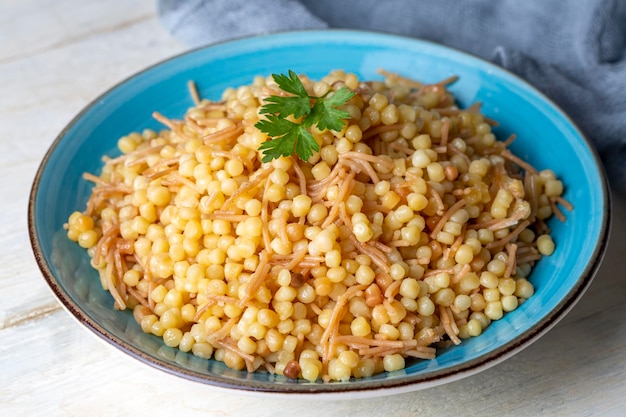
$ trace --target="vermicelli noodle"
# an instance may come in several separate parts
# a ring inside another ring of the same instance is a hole
[[[490,322],[515,309],[535,292],[528,277],[535,263],[555,250],[546,221],[552,215],[565,218],[558,206],[573,209],[562,197],[563,184],[551,170],[537,170],[507,149],[516,136],[498,142],[491,128],[496,123],[482,115],[478,104],[459,110],[447,86],[455,77],[429,85],[384,71],[385,81],[361,81],[354,75],[337,69],[319,81],[300,76],[310,94],[320,96],[346,86],[357,94],[342,108],[351,115],[341,132],[310,130],[321,149],[307,161],[285,156],[262,164],[259,146],[269,138],[256,128],[264,98],[284,94],[270,77],[256,77],[251,85],[226,90],[218,103],[201,98],[190,83],[194,104],[180,121],[155,113],[165,130],[131,133],[118,141],[122,156],[106,159],[101,175],[84,174],[95,185],[84,212],[73,212],[67,224],[68,237],[87,249],[104,288],[112,294],[115,309],[131,309],[142,330],[162,338],[167,345],[198,356],[222,361],[232,369],[268,372],[314,381],[346,380],[404,368],[409,360],[435,359],[436,350],[480,335]]]

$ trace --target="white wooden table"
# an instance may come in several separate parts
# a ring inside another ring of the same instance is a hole
[[[78,325],[51,295],[35,263],[28,240],[26,216],[28,195],[33,176],[48,146],[64,126],[87,103],[114,84],[145,67],[186,49],[162,28],[156,16],[154,0],[0,0],[0,416],[142,416],[146,415],[215,416],[415,416],[538,416],[626,416],[626,274],[623,261],[626,254],[626,198],[614,195],[614,224],[612,238],[602,267],[584,298],[564,320],[540,340],[516,356],[478,375],[442,386],[409,394],[355,401],[318,402],[284,399],[264,399],[220,391],[171,376],[139,363],[103,343]]]

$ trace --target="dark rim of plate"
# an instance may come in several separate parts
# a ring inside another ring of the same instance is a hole
[[[610,192],[603,166],[593,146],[572,120],[550,99],[526,81],[505,69],[467,52],[425,40],[373,31],[327,29],[322,31],[308,30],[269,33],[261,36],[243,37],[185,51],[158,62],[124,79],[94,99],[77,114],[57,136],[45,154],[33,180],[28,205],[28,225],[29,237],[35,259],[50,289],[65,309],[77,320],[100,338],[116,348],[155,368],[186,379],[223,388],[270,394],[296,394],[327,395],[366,392],[372,395],[387,395],[402,390],[416,390],[420,386],[433,386],[442,384],[450,380],[469,376],[481,371],[484,366],[497,364],[528,346],[549,330],[572,309],[590,285],[602,261],[608,243],[612,213]],[[307,33],[312,35],[329,32],[372,36],[428,44],[438,48],[447,49],[481,62],[508,74],[560,112],[570,125],[574,126],[586,145],[600,172],[603,201],[606,210],[603,214],[600,234],[590,262],[577,282],[564,299],[541,321],[514,340],[497,349],[479,357],[448,369],[386,380],[361,381],[357,384],[347,383],[301,383],[285,379],[284,383],[261,382],[249,380],[234,380],[178,368],[147,354],[112,335],[86,315],[59,286],[46,260],[37,234],[36,209],[39,185],[49,159],[69,129],[110,92],[122,86],[130,80],[163,64],[215,46],[262,38],[270,39],[295,33]]]

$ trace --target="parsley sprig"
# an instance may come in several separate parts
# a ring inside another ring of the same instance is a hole
[[[346,87],[320,97],[309,95],[295,71],[289,70],[288,75],[282,74],[272,74],[273,79],[282,90],[292,95],[288,96],[269,96],[259,112],[265,115],[265,119],[255,123],[257,128],[268,135],[272,139],[263,143],[259,148],[263,153],[262,162],[269,162],[282,156],[296,155],[303,161],[308,160],[315,152],[319,151],[319,146],[308,129],[314,125],[320,130],[330,129],[336,131],[340,131],[349,117],[349,113],[338,108],[346,103],[354,96],[354,92]],[[289,120],[290,115],[296,120],[302,118],[299,123]]]

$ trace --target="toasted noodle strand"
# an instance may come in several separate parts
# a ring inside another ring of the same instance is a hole
[[[158,112],[154,111],[152,115],[154,119],[155,119],[170,129],[170,130],[175,131],[177,130],[177,123],[164,116]]]
[[[245,288],[245,295],[239,303],[242,307],[246,305],[260,287],[264,281],[270,269],[269,261],[270,259],[269,254],[265,251],[261,251],[259,258],[259,265],[256,270],[251,279],[248,283]]]
[[[383,125],[367,130],[367,133],[362,138],[366,140],[378,135],[382,133],[399,130],[403,127],[402,126],[401,124],[395,124],[393,125]]]
[[[368,255],[377,266],[384,272],[388,273],[390,269],[388,260],[384,253],[378,249],[369,245],[359,242],[353,235],[350,238],[355,247],[363,254]]]
[[[450,127],[450,119],[448,118],[444,118],[443,120],[441,134],[440,146],[445,147],[447,146]]]
[[[385,77],[387,80],[396,82],[409,87],[418,88],[416,89],[422,88],[424,84],[416,80],[402,76],[399,74],[387,71],[388,70],[380,69],[377,72]]]
[[[193,80],[189,80],[187,84],[189,92],[196,106],[200,105],[201,101],[197,88],[196,84]]]
[[[456,345],[460,344],[461,341],[458,336],[459,331],[456,324],[452,318],[452,315],[449,307],[440,306],[439,308],[442,324],[446,333],[452,342]]]
[[[233,140],[243,132],[243,127],[240,125],[232,125],[216,132],[209,134],[204,136],[204,144],[210,144],[222,142],[229,142]]]
[[[507,243],[505,246],[507,250],[508,257],[507,258],[506,268],[503,277],[507,278],[511,277],[516,267],[516,258],[517,244]]]
[[[464,199],[459,200],[445,212],[431,232],[431,237],[435,238],[442,229],[445,224],[450,218],[450,217],[466,204]]]
[[[338,325],[344,313],[344,308],[349,299],[367,287],[366,285],[358,285],[351,287],[339,297],[333,309],[328,325],[321,338],[320,343],[324,348],[324,353],[322,356],[323,363],[327,363],[331,357],[334,344],[334,338],[338,333]]]
[[[445,206],[440,195],[435,189],[430,186],[429,185],[427,193],[428,193],[431,197],[436,205],[437,213],[439,215],[443,215],[445,208]]]
[[[510,160],[529,173],[536,174],[537,172],[535,168],[531,165],[527,163],[520,158],[514,155],[508,150],[504,150],[499,154],[503,157]]]
[[[337,198],[333,205],[329,214],[322,224],[322,229],[326,228],[336,220],[339,215],[339,212],[341,205],[345,204],[345,200],[350,192],[354,187],[353,180],[355,176],[355,172],[351,172],[342,182],[341,186],[338,193]]]
[[[303,195],[307,195],[307,181],[303,171],[302,171],[299,160],[298,160],[294,158],[292,164],[294,171],[296,174],[298,179],[298,183],[300,190],[300,194]]]
[[[270,165],[266,165],[262,170],[258,171],[254,174],[254,178],[251,177],[249,181],[243,184],[223,203],[222,209],[228,208],[239,196],[253,189],[264,182],[264,180],[274,171],[274,167]]]
[[[566,219],[564,215],[561,210],[560,210],[556,204],[556,200],[551,198],[549,201],[552,211],[557,218],[561,221],[565,221]]]
[[[518,225],[515,229],[506,236],[498,241],[494,241],[485,245],[485,248],[489,249],[493,248],[502,247],[515,238],[525,229],[527,228],[530,223],[527,219]]]
[[[437,350],[476,336],[533,294],[532,266],[556,249],[550,235],[550,217],[563,220],[573,206],[562,196],[566,185],[549,169],[538,170],[508,149],[517,136],[493,141],[495,121],[481,113],[480,102],[460,110],[447,86],[458,79],[454,77],[428,84],[382,70],[385,81],[363,81],[344,71],[333,71],[317,82],[304,75],[256,77],[253,84],[226,89],[218,102],[201,98],[194,80],[187,84],[194,106],[178,121],[155,111],[152,116],[165,127],[162,131],[131,132],[117,141],[121,156],[104,157],[101,174],[85,173],[83,178],[94,187],[83,212],[72,212],[64,226],[68,237],[85,249],[104,289],[110,292],[115,310],[131,309],[142,330],[162,338],[165,344],[202,358],[218,360],[237,371],[267,372],[319,382],[344,381],[402,369],[416,361],[436,359]],[[313,105],[348,88],[354,95],[336,110],[345,110],[350,117],[326,122],[342,122],[342,129],[329,130],[282,113],[293,94],[281,89],[287,85],[296,86],[298,80],[307,93],[292,88]],[[294,124],[304,124],[320,149],[304,162],[295,154],[264,162],[259,146],[268,140],[277,120],[292,129]],[[272,125],[272,129],[258,128],[260,118]]]

